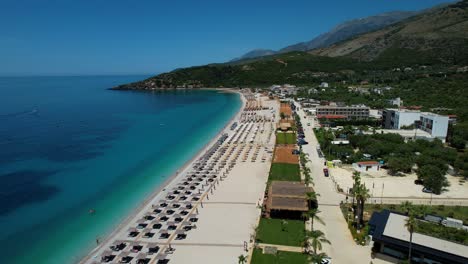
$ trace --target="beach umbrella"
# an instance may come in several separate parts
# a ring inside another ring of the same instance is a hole
[[[158,224],[160,222],[156,219],[154,219],[154,220],[150,222],[150,224],[151,226],[155,224]]]
[[[155,243],[148,243],[147,246],[147,248],[153,248],[157,246],[157,244]]]
[[[115,240],[115,241],[111,243],[111,246],[116,246],[122,243],[123,242],[119,240]]]
[[[168,221],[167,224],[167,226],[174,225],[175,225],[177,224],[173,221]]]
[[[133,241],[129,243],[129,248],[133,248],[132,247],[140,244],[137,243],[139,242]]]
[[[167,255],[162,253],[158,254],[156,257],[156,259],[161,260],[168,258],[167,257]]]
[[[137,256],[136,258],[139,259],[143,259],[147,258],[147,254],[142,252],[140,252]]]
[[[159,213],[158,216],[158,217],[162,217],[167,216],[167,213],[163,211],[164,212]]]

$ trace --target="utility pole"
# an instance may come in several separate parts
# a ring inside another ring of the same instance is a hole
[[[381,199],[381,206],[383,203],[383,195],[384,187],[384,183],[382,183]]]

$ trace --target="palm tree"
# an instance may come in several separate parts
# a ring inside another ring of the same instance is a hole
[[[425,217],[429,210],[429,207],[427,205],[421,204],[423,205],[419,205],[417,209],[418,215],[423,218]]]
[[[315,254],[308,257],[308,261],[314,264],[319,263],[321,263],[323,260],[324,259],[328,257],[325,253],[318,253],[320,254]]]
[[[400,206],[401,206],[401,209],[406,213],[404,214],[409,215],[411,211],[412,212],[414,208],[412,202],[408,201],[403,201],[405,202],[402,202]]]
[[[305,185],[308,186],[309,186],[310,182],[311,183],[313,184],[313,183],[310,176],[310,170],[307,168],[305,168],[304,171]]]
[[[408,263],[411,263],[412,244],[413,232],[417,225],[417,221],[415,217],[413,212],[410,212],[409,216],[406,220],[405,226],[408,230],[410,234],[409,248],[408,259]]]
[[[357,203],[357,215],[358,217],[357,226],[359,230],[363,222],[364,207],[365,203],[370,196],[370,192],[369,191],[364,184],[359,184],[356,189],[355,187],[354,193]]]
[[[314,254],[317,255],[317,250],[322,250],[322,243],[332,244],[331,243],[328,239],[326,239],[324,234],[323,232],[319,230],[314,230],[316,231],[306,231],[306,238],[307,236],[310,240],[311,238],[311,245],[314,251]]]
[[[243,255],[240,255],[238,258],[238,262],[239,264],[243,264],[247,262],[247,258]]]
[[[309,238],[310,237],[305,236],[304,241],[303,239],[302,245],[304,249],[304,253],[307,254],[309,253],[309,249],[311,245]]]
[[[311,232],[313,229],[314,220],[316,220],[322,224],[325,225],[325,223],[322,218],[320,218],[317,214],[321,212],[317,209],[315,208],[311,208],[313,209],[309,209],[307,212],[303,212],[302,215],[302,216],[306,221],[309,217],[311,221]]]
[[[354,209],[355,197],[355,192],[358,187],[361,183],[360,173],[356,171],[354,172],[353,173],[353,179],[354,181],[352,189],[353,200],[352,201],[352,206]]]
[[[317,197],[321,195],[315,192],[307,192],[306,194],[309,205],[309,207],[312,207],[312,203],[313,201],[317,201]]]

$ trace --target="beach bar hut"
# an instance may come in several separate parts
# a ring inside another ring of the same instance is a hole
[[[307,198],[307,193],[313,191],[311,187],[306,187],[303,183],[299,182],[279,181],[273,181],[270,186],[268,192],[268,196],[266,205],[267,215],[273,218],[277,218],[300,219],[303,212],[307,212],[312,205],[309,202]]]

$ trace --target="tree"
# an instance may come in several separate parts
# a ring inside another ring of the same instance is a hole
[[[307,236],[310,240],[311,238],[311,245],[314,251],[314,254],[317,255],[317,250],[322,250],[322,243],[332,244],[331,243],[331,242],[325,238],[325,236],[323,232],[319,230],[315,230],[313,231],[307,231],[306,234],[306,238]]]
[[[416,209],[415,207],[415,211],[419,217],[424,218],[429,211],[429,207],[426,205],[423,204],[419,205]]]
[[[329,257],[324,253],[320,253],[318,254],[314,254],[308,257],[308,261],[310,261],[310,262],[315,264],[318,263],[320,263],[325,259]]]
[[[286,227],[288,223],[287,221],[283,219],[282,221],[281,219],[281,227],[282,231],[285,231],[286,229]]]
[[[445,175],[444,174],[439,168],[433,165],[425,165],[421,167],[420,167],[417,172],[419,178],[423,180],[424,187],[425,187],[431,190],[436,194],[440,194],[442,192],[443,188],[449,186],[448,182]]]
[[[286,114],[283,112],[280,113],[280,118],[283,119],[287,118],[286,117]]]
[[[409,157],[390,157],[386,163],[387,166],[390,174],[394,175],[400,172],[406,173],[411,172],[411,169],[414,163],[413,163]]]
[[[302,243],[302,246],[304,250],[304,253],[307,254],[309,253],[309,249],[311,245],[309,238],[310,237],[305,236],[305,237]]]
[[[317,197],[321,195],[315,192],[307,192],[306,194],[309,205],[309,207],[314,207],[312,206],[313,204],[311,203],[317,202]]]
[[[238,262],[239,264],[243,264],[247,262],[247,258],[243,255],[240,255],[238,258]]]
[[[311,230],[313,230],[313,226],[314,220],[316,220],[325,225],[325,223],[317,214],[321,212],[315,208],[312,209],[308,210],[307,212],[303,212],[302,215],[302,217],[306,220],[308,218],[310,218],[311,222]]]
[[[453,147],[457,149],[461,150],[465,149],[466,143],[466,142],[462,137],[458,136],[454,136],[449,144]]]
[[[409,249],[408,258],[408,262],[411,263],[412,244],[413,232],[417,225],[417,221],[414,216],[414,214],[415,213],[411,212],[406,220],[405,226],[408,230],[410,234]]]
[[[412,213],[414,209],[412,202],[408,201],[405,201],[401,203],[401,209],[404,211],[406,215],[409,215],[411,211]]]
[[[461,154],[459,155],[456,160],[454,164],[454,166],[458,171],[462,175],[466,178],[468,178],[468,151]]]
[[[354,181],[352,190],[353,198],[353,202],[352,206],[354,207],[355,197],[355,193],[356,187],[357,189],[360,184],[360,179],[361,181],[360,174],[360,173],[356,171],[354,172],[353,173],[353,179]]]
[[[360,229],[363,222],[364,205],[368,198],[370,198],[370,193],[369,191],[364,184],[359,184],[361,185],[358,185],[354,192],[355,198],[356,196],[357,208],[357,214],[358,218],[357,223],[357,228]]]

